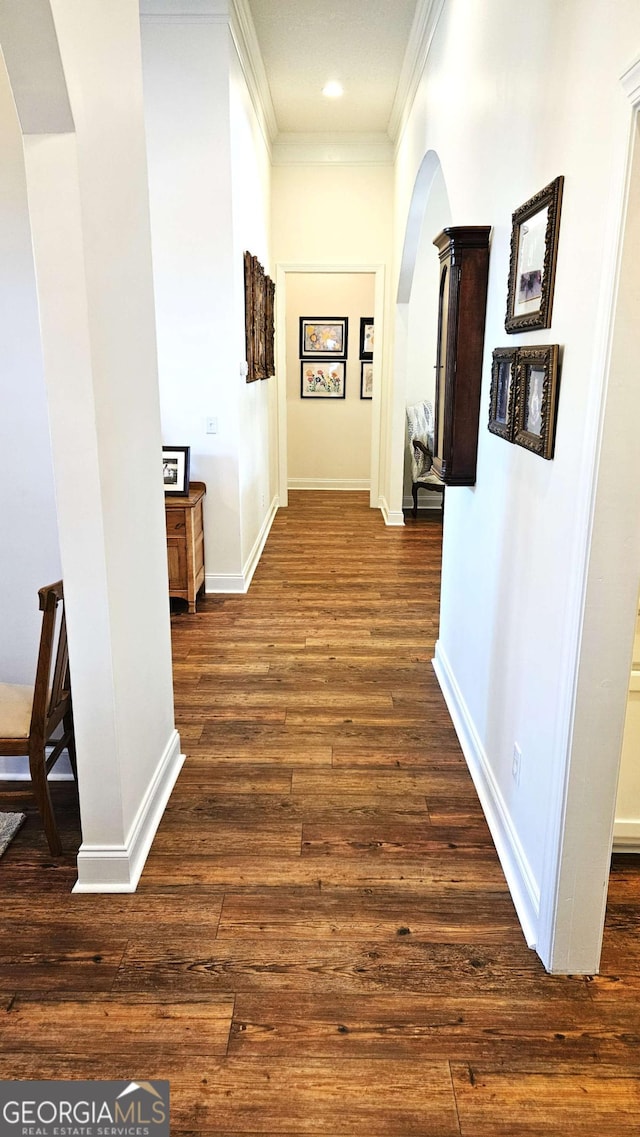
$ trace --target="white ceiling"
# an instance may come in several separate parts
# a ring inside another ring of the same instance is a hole
[[[387,130],[416,8],[416,0],[313,0],[248,0],[265,68],[279,133],[383,133]],[[339,79],[346,92],[341,99],[328,99],[321,93],[326,81]]]

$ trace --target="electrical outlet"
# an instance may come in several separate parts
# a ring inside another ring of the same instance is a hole
[[[522,753],[517,741],[513,748],[512,771],[512,775],[516,785],[520,784]]]
[[[218,434],[218,421],[217,417],[211,417],[206,419],[206,433],[211,434]]]

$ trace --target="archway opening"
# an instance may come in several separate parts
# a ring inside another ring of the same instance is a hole
[[[398,289],[396,315],[396,381],[406,407],[424,400],[434,403],[439,271],[438,255],[433,245],[433,238],[452,221],[449,199],[440,161],[435,151],[428,151],[417,174],[408,215]],[[402,505],[404,510],[412,506],[410,456],[407,442],[405,417],[403,413],[402,460]],[[440,509],[440,496],[436,494],[423,495],[422,504],[427,508]]]

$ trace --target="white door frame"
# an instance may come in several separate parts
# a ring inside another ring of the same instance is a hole
[[[381,264],[343,263],[283,263],[276,264],[276,359],[277,393],[278,502],[280,507],[288,505],[287,399],[286,334],[286,283],[288,274],[295,273],[371,274],[375,277],[374,319],[376,328],[376,351],[373,363],[374,375],[374,390],[372,402],[370,483],[370,504],[372,508],[381,508],[381,461],[383,445],[382,434],[383,417],[381,411],[386,392],[384,360],[387,356],[386,344],[390,337],[385,330],[385,266]]]

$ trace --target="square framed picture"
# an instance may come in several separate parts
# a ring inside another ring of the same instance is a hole
[[[546,459],[552,459],[554,451],[555,433],[559,383],[558,378],[558,368],[559,350],[558,345],[544,345],[530,348],[519,348],[517,354],[514,442]]]
[[[488,427],[491,432],[509,441],[513,441],[514,427],[514,416],[517,356],[517,348],[498,348],[493,351],[492,363],[489,420]]]
[[[360,346],[359,357],[361,361],[372,361],[374,348],[374,321],[373,317],[365,317],[360,319]]]
[[[325,362],[321,361],[301,361],[301,398],[344,399],[346,394],[345,379],[346,361]]]
[[[360,399],[373,399],[373,362],[362,361],[361,364],[361,374]]]
[[[163,477],[165,494],[180,496],[188,496],[189,488],[190,446],[163,446]]]
[[[513,212],[507,306],[505,328],[508,333],[551,327],[551,320],[564,178],[560,176]]]
[[[300,317],[300,359],[322,359],[327,358],[346,359],[348,343],[348,317],[330,317],[312,318]]]

